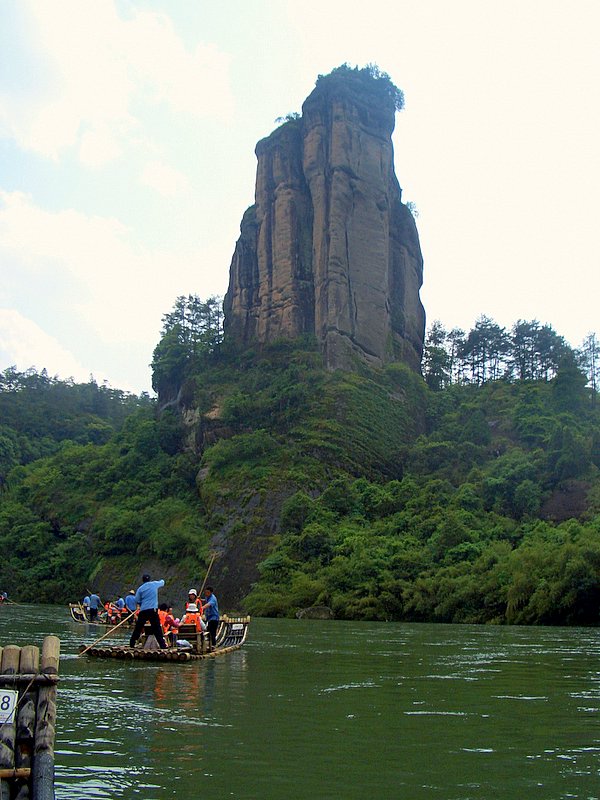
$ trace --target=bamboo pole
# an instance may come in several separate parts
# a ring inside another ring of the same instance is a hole
[[[217,553],[214,551],[203,582],[199,594],[200,599],[202,602],[202,594],[204,590],[206,584],[208,580],[209,575],[213,565],[217,557]]]
[[[13,769],[0,769],[0,779],[8,779],[12,778],[23,779],[27,779],[30,777],[31,771],[29,768],[17,768]]]
[[[43,685],[54,684],[58,682],[58,675],[49,675],[41,673],[35,673],[35,674],[27,672],[28,673],[20,673],[12,675],[8,675],[0,674],[0,685],[6,684],[15,686],[28,684]]]
[[[78,657],[82,656],[89,650],[94,647],[101,641],[110,635],[122,625],[129,620],[129,615],[116,625],[112,628],[106,633],[90,645],[84,649],[79,652]]]
[[[6,723],[0,727],[0,769],[14,770],[15,766],[15,752],[16,722]],[[20,652],[20,648],[13,645],[8,645],[3,648],[2,657],[2,672],[9,675],[17,673],[19,668]],[[7,800],[10,796],[10,783],[5,779],[0,780],[0,796],[1,800]]]
[[[36,704],[37,686],[35,678],[39,668],[39,648],[31,645],[21,648],[20,667],[20,678],[25,678],[31,674],[31,678],[19,700],[19,708],[16,723],[16,739],[15,762],[16,772],[25,770],[30,772],[32,761],[36,722]],[[25,781],[17,793],[17,800],[30,800],[30,785]],[[14,777],[24,777],[22,774]]]
[[[54,745],[56,714],[56,685],[41,686],[38,691],[37,716],[34,745],[33,768],[33,800],[54,800]],[[43,643],[41,658],[41,670],[48,674],[58,674],[60,649],[60,640],[55,636],[47,636]]]

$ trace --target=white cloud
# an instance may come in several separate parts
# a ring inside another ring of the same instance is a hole
[[[189,275],[181,264],[195,265],[194,254],[179,251],[157,250],[150,251],[131,241],[129,229],[115,219],[89,215],[73,210],[50,212],[36,206],[30,197],[18,192],[0,192],[0,260],[4,265],[5,285],[31,286],[35,291],[36,283],[55,282],[66,286],[57,299],[65,315],[77,315],[79,323],[93,328],[95,335],[107,342],[146,343],[150,331],[158,331],[161,316],[171,305],[178,291],[187,291],[178,284],[189,281]],[[11,304],[5,289],[5,304]]]
[[[120,155],[127,137],[141,128],[143,109],[160,103],[174,112],[196,117],[215,116],[222,118],[231,114],[232,96],[228,81],[229,57],[213,45],[199,44],[190,52],[176,33],[172,21],[165,14],[137,11],[126,19],[119,17],[113,0],[62,0],[59,4],[29,0],[23,4],[31,24],[31,44],[39,54],[39,84],[47,87],[41,97],[23,99],[18,91],[3,95],[0,125],[23,148],[56,160],[65,149],[76,147],[82,163],[95,168]]]
[[[80,138],[79,153],[79,159],[83,165],[92,168],[102,167],[107,163],[119,157],[122,153],[122,147],[114,133],[110,130],[108,125],[103,125],[99,124],[97,127],[84,133]]]
[[[152,161],[145,166],[140,177],[140,182],[144,185],[167,197],[174,197],[185,191],[189,188],[189,182],[185,175],[171,167],[159,161]]]
[[[70,351],[66,349],[54,338],[42,330],[36,323],[20,314],[17,310],[0,308],[0,360],[6,367],[16,365],[20,371],[33,367],[37,369],[46,368],[50,375],[58,374],[63,378],[73,377],[78,382],[88,382],[90,375],[90,370],[81,365]]]
[[[138,12],[130,23],[123,25],[123,51],[127,53],[129,64],[139,80],[147,84],[156,102],[168,104],[175,111],[190,114],[199,118],[207,116],[229,117],[233,111],[232,94],[227,80],[230,57],[211,44],[198,44],[191,53],[184,48],[168,16],[149,12]]]

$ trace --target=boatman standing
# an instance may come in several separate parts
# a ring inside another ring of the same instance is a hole
[[[125,599],[125,606],[130,615],[136,611],[137,605],[135,598],[135,594],[136,594],[134,590],[130,590],[128,594]]]
[[[142,583],[138,588],[135,594],[136,603],[141,607],[130,640],[130,647],[134,647],[136,642],[143,630],[146,622],[150,622],[151,632],[155,637],[161,649],[166,649],[167,646],[164,639],[159,617],[158,612],[158,590],[164,586],[164,580],[152,581],[149,574],[142,575]]]
[[[213,592],[213,587],[207,586],[205,590],[205,598],[206,598],[203,609],[207,625],[208,632],[210,637],[211,646],[214,648],[216,643],[216,636],[219,620],[219,612],[217,599]]]
[[[98,612],[102,605],[99,595],[94,592],[90,594],[89,603],[89,614],[91,622],[95,622],[98,616]]]

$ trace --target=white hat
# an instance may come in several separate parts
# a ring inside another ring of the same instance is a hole
[[[195,588],[191,588],[190,590],[189,588],[188,594],[192,594],[192,593],[196,595],[198,594],[196,589]]]
[[[187,612],[196,613],[198,612],[198,609],[196,604],[189,604],[186,610]]]

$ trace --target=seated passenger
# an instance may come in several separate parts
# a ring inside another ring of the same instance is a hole
[[[165,640],[170,642],[172,644],[176,644],[176,633],[180,623],[173,617],[172,608],[165,603],[164,603],[159,606],[158,613],[164,635],[165,635]]]
[[[206,624],[202,618],[202,613],[196,604],[188,604],[184,615],[181,621],[181,625],[186,624],[194,624],[197,632],[206,630]]]
[[[106,613],[106,621],[116,625],[120,618],[120,613],[118,608],[111,601],[107,601],[104,606]]]

